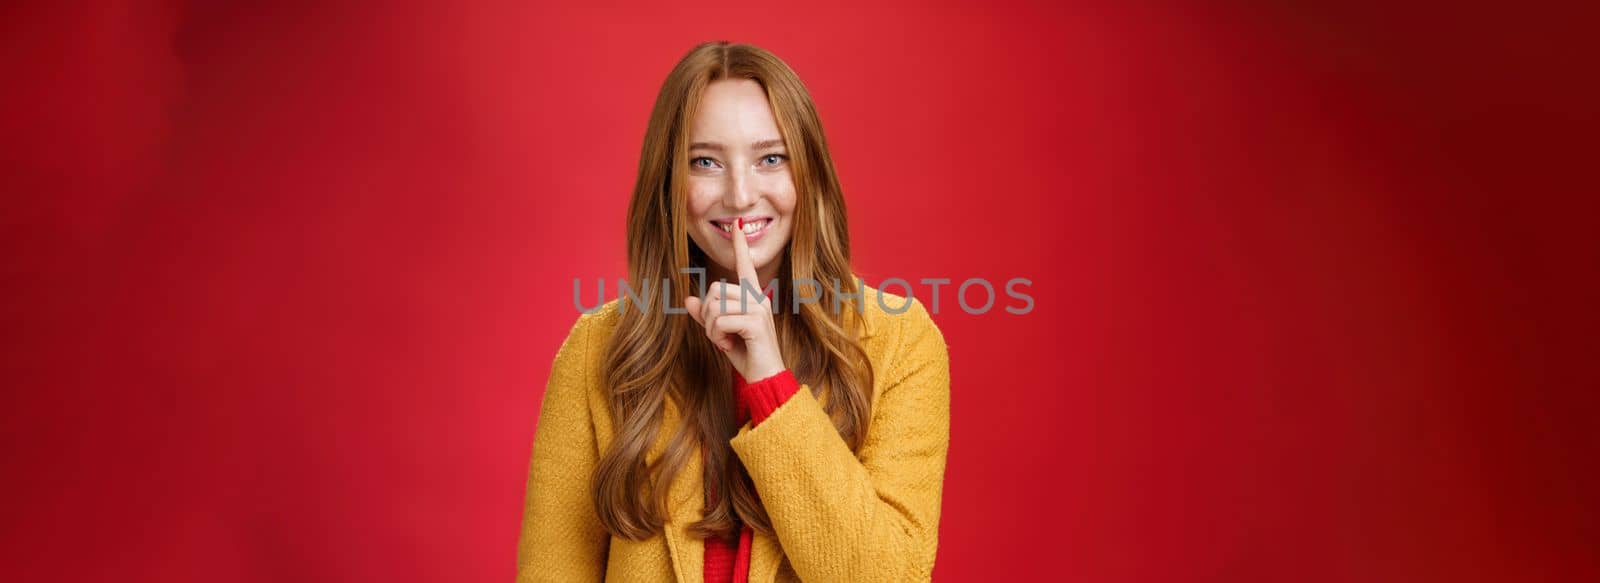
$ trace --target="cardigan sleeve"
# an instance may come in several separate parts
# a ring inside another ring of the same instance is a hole
[[[758,426],[743,426],[730,443],[752,478],[786,556],[801,579],[810,582],[841,581],[930,581],[936,553],[939,517],[949,435],[949,370],[946,343],[921,304],[913,299],[913,308],[896,317],[900,328],[879,380],[882,388],[872,408],[867,438],[858,455],[852,453],[809,388],[803,386]]]
[[[741,424],[746,420],[753,425],[758,425],[783,403],[799,390],[800,386],[790,370],[786,369],[770,377],[752,383],[745,380],[737,371],[733,371],[733,382],[736,399],[737,416]]]
[[[570,582],[599,581],[603,579],[608,553],[609,537],[598,520],[590,493],[590,475],[598,460],[598,451],[594,429],[586,401],[586,392],[589,385],[588,321],[592,316],[582,316],[576,323],[556,355],[543,398],[533,443],[517,557],[517,583],[551,581]]]

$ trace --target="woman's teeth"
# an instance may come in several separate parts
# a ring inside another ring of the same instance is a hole
[[[753,234],[765,227],[770,220],[768,219],[761,220],[744,223],[741,230],[746,234]],[[734,230],[733,223],[720,223],[721,228],[726,232],[730,233]]]

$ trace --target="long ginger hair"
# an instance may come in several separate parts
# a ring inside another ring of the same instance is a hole
[[[708,268],[708,257],[688,238],[683,174],[688,168],[688,128],[705,86],[721,79],[751,79],[762,85],[788,150],[797,198],[793,233],[783,257],[774,320],[786,367],[818,396],[827,391],[826,410],[842,438],[854,452],[864,443],[869,419],[873,370],[856,338],[861,318],[851,300],[832,310],[836,296],[862,293],[850,269],[845,203],[812,99],[794,72],[773,54],[750,45],[715,42],[696,46],[675,66],[662,85],[649,120],[627,219],[629,279],[648,309],[623,309],[605,354],[605,387],[616,435],[592,474],[594,502],[602,524],[614,536],[640,541],[660,532],[667,514],[667,488],[695,451],[704,448],[704,483],[719,494],[708,498],[704,518],[687,527],[695,536],[732,536],[741,522],[770,535],[774,530],[746,470],[728,444],[740,428],[735,424],[730,365],[688,315],[665,313],[663,302],[679,308],[697,286],[683,268]],[[658,459],[645,459],[660,430],[669,401],[682,421]],[[798,313],[782,304],[798,292],[821,301],[802,305]],[[797,287],[795,280],[821,282]]]

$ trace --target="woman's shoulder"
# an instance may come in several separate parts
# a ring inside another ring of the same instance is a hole
[[[908,290],[905,296],[865,286],[862,293],[864,331],[859,342],[874,365],[875,391],[889,391],[896,387],[916,386],[921,387],[917,394],[928,395],[949,394],[949,350],[944,336],[921,300]]]
[[[581,312],[573,326],[574,330],[582,329],[589,331],[609,332],[615,328],[618,322],[620,299],[611,299],[598,307],[586,312]]]
[[[903,296],[876,288],[862,285],[861,311],[864,328],[862,337],[890,341],[903,347],[907,342],[936,342],[942,349],[944,342],[943,335],[921,300],[910,294]]]
[[[605,344],[617,326],[618,318],[618,300],[612,300],[595,309],[587,312],[580,312],[570,328],[566,338],[561,344],[556,357],[557,364],[565,364],[569,366],[593,366],[604,351]]]

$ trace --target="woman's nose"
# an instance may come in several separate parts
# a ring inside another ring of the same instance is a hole
[[[729,180],[728,186],[725,190],[724,204],[731,208],[746,208],[752,206],[759,197],[757,181],[752,177],[748,175],[748,170],[736,170],[728,174]]]

